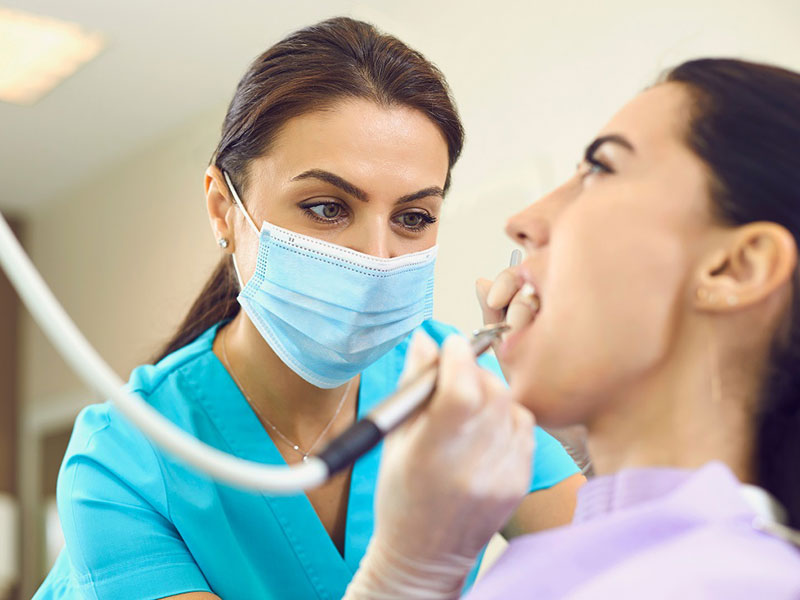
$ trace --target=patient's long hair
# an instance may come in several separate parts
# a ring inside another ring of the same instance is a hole
[[[273,46],[254,60],[238,85],[223,123],[221,138],[212,158],[212,163],[229,174],[239,194],[245,199],[248,185],[247,168],[250,162],[268,152],[282,126],[291,118],[316,110],[323,109],[344,98],[364,98],[385,106],[405,106],[419,110],[438,126],[448,145],[449,169],[456,163],[463,145],[464,132],[449,89],[442,73],[419,53],[394,37],[382,33],[369,24],[340,16],[295,32]],[[230,255],[224,255],[176,332],[156,356],[154,363],[192,341],[214,324],[234,317],[240,311],[237,299],[239,288]],[[448,169],[445,191],[449,187],[450,173]]]
[[[688,132],[688,144],[713,172],[711,194],[719,215],[725,221],[737,225],[761,220],[778,223],[791,232],[800,248],[800,74],[776,67],[736,60],[707,59],[687,62],[669,72],[664,80],[687,85],[694,99],[693,116]],[[776,337],[765,377],[757,422],[755,462],[759,484],[769,491],[788,509],[791,527],[800,528],[800,369],[800,279],[796,274],[791,305],[787,316],[790,320],[789,335]]]

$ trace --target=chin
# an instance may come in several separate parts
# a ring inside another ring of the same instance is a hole
[[[579,424],[585,424],[590,418],[599,398],[599,390],[603,389],[602,381],[597,377],[591,377],[588,373],[584,376],[580,375],[583,371],[576,369],[561,370],[556,365],[548,365],[548,368],[536,368],[529,363],[526,369],[516,368],[510,373],[512,399],[532,412],[538,425],[549,427],[562,427]]]

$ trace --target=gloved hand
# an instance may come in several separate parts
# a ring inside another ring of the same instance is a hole
[[[540,301],[536,291],[531,285],[524,282],[515,267],[509,267],[501,272],[494,281],[486,279],[477,279],[476,290],[485,325],[505,321],[510,327],[509,333],[526,325],[534,319],[540,308]],[[559,441],[587,478],[592,475],[592,466],[586,443],[586,428],[581,425],[553,429],[547,428],[548,432]],[[498,354],[498,362],[507,380],[512,383],[508,371]]]
[[[540,305],[539,298],[535,289],[530,284],[526,284],[519,275],[517,267],[512,266],[503,270],[494,280],[480,279],[476,280],[476,292],[482,313],[484,324],[492,324],[505,321],[510,327],[509,333],[523,327],[532,321],[538,312]],[[509,374],[501,359],[497,357],[506,379],[510,382]]]
[[[380,598],[457,598],[464,581],[482,548],[505,523],[528,490],[533,449],[533,417],[526,409],[512,402],[506,386],[493,375],[478,367],[468,344],[463,338],[452,336],[443,344],[437,388],[427,408],[392,434],[385,443],[376,496],[376,527],[366,555],[345,596],[348,600]],[[412,376],[436,357],[436,344],[423,333],[417,333],[409,350],[404,377]]]

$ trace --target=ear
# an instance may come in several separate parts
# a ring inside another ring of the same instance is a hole
[[[204,182],[209,220],[216,243],[220,244],[220,240],[227,240],[219,246],[227,253],[233,253],[235,248],[234,239],[234,230],[232,226],[232,218],[235,205],[228,195],[226,185],[221,170],[214,165],[210,165],[206,170]]]
[[[790,281],[797,265],[797,247],[793,236],[783,226],[770,222],[755,222],[737,228],[726,238],[723,247],[719,247],[701,264],[696,291],[695,304],[698,309],[715,312],[736,310],[762,302]]]

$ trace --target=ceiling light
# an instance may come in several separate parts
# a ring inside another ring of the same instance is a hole
[[[103,46],[103,39],[99,34],[86,32],[76,24],[0,7],[0,100],[20,104],[32,104],[77,70],[81,65],[95,57]]]

